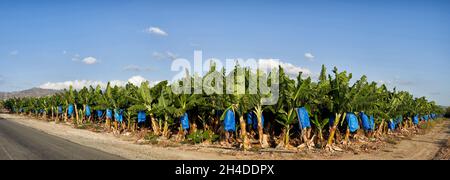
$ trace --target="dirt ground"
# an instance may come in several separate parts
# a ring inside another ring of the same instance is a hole
[[[363,153],[355,155],[355,154],[346,153],[336,159],[354,159],[359,160],[363,159],[388,160],[394,159],[405,160],[424,160],[439,159],[450,160],[449,144],[450,145],[450,120],[445,120],[438,124],[434,127],[426,132],[422,135],[416,135],[410,138],[406,138],[379,150],[371,153]]]
[[[363,143],[360,145],[343,148],[344,152],[336,152],[332,153],[321,149],[281,150],[272,148],[256,151],[249,151],[245,152],[231,148],[227,148],[210,145],[196,145],[167,143],[151,144],[143,144],[133,136],[121,135],[119,136],[112,133],[98,133],[83,129],[76,129],[64,123],[57,124],[31,118],[8,114],[0,114],[0,117],[24,125],[37,129],[46,133],[60,137],[75,143],[94,148],[129,159],[158,159],[165,160],[169,159],[176,160],[180,159],[189,160],[197,160],[209,159],[218,160],[261,159],[272,160],[285,159],[289,160],[294,159],[353,159],[357,160],[376,159],[450,159],[450,153],[449,149],[450,141],[450,121],[447,120],[437,124],[431,129],[423,135],[416,135],[412,137],[400,137],[388,142]]]

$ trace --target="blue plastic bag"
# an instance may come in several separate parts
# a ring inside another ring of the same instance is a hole
[[[235,131],[236,130],[235,115],[233,111],[231,110],[227,110],[224,121],[224,130],[228,132],[233,131]]]
[[[101,118],[103,116],[103,112],[104,111],[100,110],[95,111],[97,112],[97,117]]]
[[[352,131],[352,133],[358,130],[359,129],[359,125],[357,117],[354,113],[347,113],[346,119],[350,130],[351,133]]]
[[[258,127],[258,120],[256,114],[255,116],[254,123],[253,124],[253,128],[256,130]],[[261,124],[263,128],[264,126],[264,117],[262,114],[261,119]]]
[[[247,124],[249,125],[253,125],[253,129],[257,129],[258,127],[258,120],[257,115],[253,112],[251,112],[247,114]],[[264,127],[264,116],[262,116],[261,119],[262,126]]]
[[[371,129],[369,130],[375,130],[374,116],[370,116],[370,125]]]
[[[139,111],[138,114],[138,123],[144,123],[146,120],[146,113],[143,111]]]
[[[186,130],[190,128],[189,122],[188,115],[187,113],[184,113],[183,117],[182,115],[180,119],[183,131],[184,130]]]
[[[120,122],[120,124],[123,120],[123,110],[119,110],[121,109],[117,110],[114,110],[115,121]]]
[[[68,115],[70,118],[73,114],[74,110],[74,107],[71,103],[68,108]]]
[[[106,117],[110,119],[112,119],[112,110],[108,109],[106,111]]]
[[[309,117],[308,112],[306,109],[307,108],[302,107],[301,108],[297,108],[298,117],[299,121],[300,129],[306,128],[310,128],[311,126]]]
[[[332,114],[329,119],[329,127],[333,127],[334,123],[334,122],[336,118],[335,114]]]
[[[418,115],[415,115],[413,118],[413,122],[416,126],[419,122],[419,118]]]
[[[363,112],[362,113],[361,111],[360,116],[362,123],[362,127],[363,125],[364,130],[371,130],[371,124],[369,119],[367,115]]]
[[[255,117],[255,114],[252,112],[248,113],[247,112],[246,118],[247,116],[247,123],[248,125],[252,125]]]
[[[389,129],[394,130],[396,126],[396,124],[391,120],[390,119],[389,123],[388,127],[389,125]]]
[[[89,106],[87,104],[85,110],[86,111],[85,114],[88,118],[89,117],[91,116],[91,110]]]

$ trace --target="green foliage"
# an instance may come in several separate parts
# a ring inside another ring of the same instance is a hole
[[[201,143],[207,140],[211,142],[214,142],[218,140],[219,136],[220,135],[215,134],[210,130],[202,131],[204,130],[198,130],[200,131],[196,131],[188,135],[187,136],[187,140],[192,143],[196,144]]]
[[[282,67],[275,68],[268,73],[259,70],[255,71],[238,65],[227,74],[224,68],[217,70],[216,65],[212,64],[210,70],[202,77],[196,74],[190,75],[186,70],[186,77],[170,85],[168,81],[163,81],[151,87],[149,82],[145,82],[138,86],[129,83],[124,87],[112,86],[109,82],[104,90],[101,86],[91,87],[85,87],[77,91],[73,87],[51,96],[35,98],[31,97],[8,99],[0,102],[0,107],[19,114],[20,109],[23,113],[38,115],[41,108],[47,114],[56,111],[58,106],[62,106],[65,112],[69,104],[75,104],[80,112],[85,105],[89,105],[93,110],[114,110],[123,109],[128,125],[136,121],[138,112],[143,111],[154,120],[158,121],[160,126],[164,122],[171,132],[178,127],[179,119],[184,113],[188,113],[190,123],[201,123],[204,127],[187,136],[192,143],[198,143],[208,140],[215,141],[219,138],[221,122],[216,122],[224,118],[226,110],[233,110],[238,118],[243,118],[246,113],[253,112],[261,119],[263,113],[270,116],[265,117],[266,126],[275,132],[286,131],[289,139],[289,131],[298,121],[296,108],[305,107],[308,111],[316,132],[325,130],[331,115],[338,115],[342,118],[334,122],[341,122],[344,114],[350,112],[356,113],[363,112],[369,115],[374,115],[377,124],[382,120],[389,120],[399,116],[410,117],[415,115],[444,114],[444,109],[429,101],[424,97],[414,97],[411,93],[404,91],[390,90],[383,84],[368,81],[365,75],[351,84],[352,74],[345,71],[339,72],[336,67],[329,75],[324,65],[317,80],[306,76],[300,72],[296,78],[291,78],[292,74],[287,74]],[[268,88],[260,88],[259,84],[268,85],[272,87],[278,87],[279,96],[277,101],[272,105],[264,105],[264,99],[277,95]],[[186,84],[187,83],[195,85],[185,90],[189,93],[176,94],[172,90],[173,86]],[[207,88],[195,93],[196,87],[200,86],[202,82],[222,87],[223,92],[218,92],[213,88]],[[446,117],[450,117],[450,108],[447,108]],[[144,137],[153,141],[154,137]],[[232,81],[226,81],[227,77],[232,78]]]

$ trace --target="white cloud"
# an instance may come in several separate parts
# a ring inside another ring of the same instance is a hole
[[[166,58],[165,57],[165,55],[161,53],[157,52],[153,52],[152,55],[153,57],[159,60]]]
[[[98,85],[102,86],[102,87],[106,86],[103,82],[99,81],[83,80],[77,80],[73,81],[57,82],[48,82],[39,86],[39,88],[46,89],[51,89],[58,90],[67,89],[71,86],[76,89],[81,89],[84,87],[92,86],[95,87]]]
[[[15,51],[11,51],[10,54],[11,56],[15,56],[19,54],[19,51],[17,50],[13,50]]]
[[[124,67],[124,70],[127,71],[139,71],[142,69],[138,66],[134,65],[128,65]]]
[[[178,55],[169,51],[167,51],[163,53],[158,52],[154,52],[153,51],[152,56],[155,58],[159,60],[167,59],[172,60],[176,60],[178,57]]]
[[[278,68],[278,66],[280,66],[284,69],[285,73],[291,75],[295,76],[298,75],[299,72],[303,72],[302,74],[304,77],[311,76],[313,75],[311,71],[311,70],[297,66],[294,65],[290,63],[287,63],[273,59],[260,59],[259,62],[259,67],[263,69],[269,69]]]
[[[98,81],[90,80],[73,80],[75,81],[55,82],[48,82],[39,86],[39,88],[45,89],[49,89],[58,90],[67,89],[71,86],[75,89],[82,89],[83,87],[87,87],[91,86],[95,87],[99,84],[102,88],[106,88],[107,84],[107,82]],[[109,81],[112,87],[113,86],[119,86],[124,87],[127,83],[131,83],[137,86],[140,86],[142,82],[148,81],[146,79],[141,76],[134,76],[125,81],[119,80],[115,80]],[[150,82],[150,85],[154,85],[159,81],[153,81],[155,82]]]
[[[85,64],[89,65],[96,64],[98,62],[96,58],[92,57],[87,57],[85,58],[81,61]]]
[[[168,36],[168,33],[167,33],[161,29],[157,27],[150,27],[151,28],[147,28],[145,31],[145,32],[156,35],[163,36]]]
[[[178,58],[178,55],[175,54],[169,51],[166,52],[168,58],[171,58],[169,59],[174,60]]]
[[[305,53],[304,56],[307,60],[312,61],[313,61],[315,57],[314,58],[313,54],[309,53]]]
[[[129,83],[139,86],[144,82],[148,81],[147,80],[141,76],[134,76],[129,79],[128,80]]]
[[[150,71],[153,69],[149,67],[146,67],[146,68],[135,65],[128,65],[124,67],[123,70],[126,71],[132,71],[136,72],[145,71]]]

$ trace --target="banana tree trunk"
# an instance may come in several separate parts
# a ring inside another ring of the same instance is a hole
[[[382,121],[379,126],[377,130],[377,135],[382,135],[385,121],[383,118]]]
[[[190,131],[191,133],[195,133],[197,130],[197,125],[194,120],[193,118],[192,121],[190,123]]]
[[[122,129],[120,130],[126,130],[127,128],[127,122],[126,124],[123,120],[121,123],[122,128],[121,126]]]
[[[350,131],[349,127],[347,126],[346,132],[343,144],[348,144],[349,139]]]
[[[64,115],[64,122],[67,122],[68,120],[68,108],[66,108]]]
[[[318,138],[321,145],[322,145],[322,144],[324,140],[323,136],[323,132],[322,129],[319,128],[318,133]]]
[[[163,130],[162,134],[163,136],[168,138],[169,136],[169,126],[167,120],[167,118],[164,123]]]
[[[106,119],[105,126],[107,130],[110,130],[111,126],[110,120],[111,121],[110,117],[106,117]]]
[[[155,135],[160,135],[160,130],[158,124],[158,123],[154,117],[152,116],[154,115],[150,115],[150,117],[152,125],[152,129]]]
[[[114,121],[113,120],[114,130],[118,130],[118,123],[116,119]]]
[[[302,131],[302,139],[304,143],[307,143],[311,140],[309,139],[311,136],[311,128],[303,128]]]
[[[244,119],[244,116],[240,116],[240,119],[239,117],[241,131],[240,134],[241,138],[243,141],[243,146],[244,150],[246,150],[250,149],[250,142],[247,136],[246,127],[246,123]]]
[[[79,122],[78,119],[79,121],[79,116],[77,106],[75,102],[74,104],[74,108],[75,118],[75,122],[78,123]]]
[[[59,119],[60,121],[59,117],[60,119],[59,115],[60,117],[59,110],[56,110],[56,116],[55,123],[59,123]]]
[[[343,115],[339,114],[341,113],[336,113],[336,117],[332,127],[330,133],[326,147],[327,145],[327,147],[331,147],[331,146],[333,142],[334,138],[337,128],[342,116],[345,117],[346,113],[343,113]]]
[[[54,107],[51,107],[51,120],[54,121],[55,120],[54,115]]]
[[[130,119],[128,117],[127,119],[127,126],[129,131],[130,129],[131,128],[132,128]],[[133,130],[133,132],[134,132],[134,131]]]
[[[288,125],[284,127],[284,137],[285,135],[284,140],[284,144],[285,148],[287,148],[291,145],[289,144],[290,140],[290,125]]]
[[[82,117],[82,118],[81,122],[84,123],[85,123],[86,115],[86,105],[83,104]]]
[[[258,127],[258,131],[259,141],[262,149],[263,148],[267,148],[268,146],[267,138],[263,137],[265,136],[263,129],[262,120],[262,112],[261,108],[258,109],[256,115],[257,113]]]

